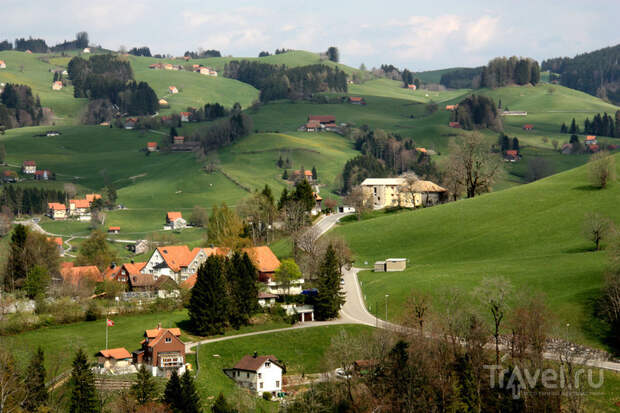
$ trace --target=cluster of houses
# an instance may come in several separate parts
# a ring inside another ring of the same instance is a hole
[[[309,115],[306,124],[301,128],[307,132],[312,132],[325,131],[338,132],[339,128],[336,122],[335,116],[331,115]]]
[[[402,177],[395,178],[367,178],[360,184],[365,198],[372,203],[373,209],[381,209],[391,207],[401,207],[408,208],[427,207],[435,205],[443,201],[448,190],[430,181],[418,180],[410,181]]]
[[[32,176],[33,179],[38,180],[51,180],[55,179],[55,174],[51,171],[47,169],[43,169],[39,170],[37,168],[36,162],[32,160],[26,160],[22,162],[21,173],[28,176]],[[19,179],[17,172],[9,170],[2,171],[2,181],[6,183],[13,183],[18,181]]]
[[[179,65],[174,65],[170,63],[156,63],[148,65],[150,69],[166,70],[177,71],[182,70],[186,70],[185,66]],[[217,71],[213,68],[200,65],[196,64],[192,64],[191,71],[199,73],[203,75],[211,76],[216,78],[218,75]]]
[[[91,218],[91,206],[94,201],[101,198],[100,194],[93,193],[91,194],[87,194],[84,199],[70,199],[68,206],[63,203],[53,202],[48,203],[48,215],[51,219],[58,220],[63,220],[71,217],[83,221],[89,221]]]

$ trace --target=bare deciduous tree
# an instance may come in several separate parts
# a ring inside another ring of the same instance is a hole
[[[445,172],[452,175],[449,180],[455,181],[464,186],[468,197],[471,198],[482,193],[490,191],[492,186],[502,172],[502,162],[499,156],[491,152],[491,145],[480,133],[475,132],[460,137],[450,143],[450,155],[447,162],[449,167]]]
[[[413,291],[405,303],[404,320],[404,325],[409,325],[413,324],[419,329],[419,333],[423,335],[425,321],[428,316],[428,312],[430,308],[430,298],[425,294],[417,291]]]
[[[491,278],[483,278],[482,285],[473,291],[480,301],[490,312],[493,318],[493,335],[495,339],[496,364],[499,365],[500,352],[499,348],[500,334],[501,327],[509,308],[509,304],[508,300],[513,288],[511,283],[507,280],[501,277],[495,277]]]
[[[597,251],[601,249],[601,242],[614,233],[614,229],[613,222],[608,218],[598,213],[592,212],[587,212],[584,218],[583,227],[583,233],[586,238],[594,243]]]
[[[23,388],[23,384],[15,364],[15,361],[11,354],[4,350],[0,350],[0,412],[7,413],[21,411],[21,405],[26,395]]]
[[[361,186],[355,186],[351,191],[349,195],[345,199],[346,204],[355,208],[355,212],[358,220],[361,220],[362,214],[372,208],[372,200],[364,194],[364,192]]]
[[[595,186],[603,189],[607,187],[607,185],[616,180],[616,173],[615,158],[605,151],[601,151],[592,155],[589,162],[589,174],[591,183]]]

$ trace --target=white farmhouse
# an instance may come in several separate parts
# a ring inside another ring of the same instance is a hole
[[[197,273],[198,269],[207,259],[211,254],[226,255],[228,250],[217,248],[195,248],[191,250],[184,244],[179,246],[170,246],[158,247],[153,253],[141,271],[144,274],[151,274],[155,280],[164,275],[168,276],[179,284],[185,281],[193,275]]]
[[[270,393],[275,396],[277,393],[282,391],[282,373],[285,372],[285,366],[272,355],[259,356],[255,352],[253,356],[245,355],[232,369],[224,369],[224,373],[233,380],[240,386],[261,395],[264,393]]]

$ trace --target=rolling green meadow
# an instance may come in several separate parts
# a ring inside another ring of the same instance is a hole
[[[393,257],[403,257],[410,260],[406,272],[388,273],[361,272],[360,278],[367,305],[374,313],[377,303],[381,309],[388,293],[389,319],[396,320],[402,314],[403,304],[413,290],[431,295],[438,310],[442,308],[442,298],[455,288],[461,291],[465,302],[477,308],[471,293],[487,277],[504,277],[512,283],[518,293],[542,295],[560,323],[571,323],[571,332],[579,342],[605,348],[605,330],[592,314],[594,302],[599,295],[606,266],[605,251],[593,251],[593,244],[582,236],[583,216],[588,212],[598,212],[620,222],[618,183],[604,190],[595,189],[589,184],[587,167],[580,167],[530,184],[435,207],[379,217],[368,220],[343,224],[335,229],[335,233],[345,238],[356,255],[356,266],[369,267],[377,260]]]

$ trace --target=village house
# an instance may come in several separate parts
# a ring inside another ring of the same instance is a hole
[[[313,196],[315,203],[315,204],[311,212],[314,216],[321,212],[322,208],[322,202],[323,198],[317,193],[313,191]]]
[[[586,146],[589,152],[594,153],[598,152],[600,149],[599,145],[597,144],[590,144]]]
[[[140,271],[143,274],[151,274],[155,280],[162,276],[168,276],[179,285],[191,276],[197,273],[198,269],[206,260],[211,254],[227,255],[228,251],[220,248],[195,248],[191,250],[184,244],[179,246],[169,246],[159,247],[154,251],[149,259]]]
[[[87,54],[90,53],[91,53],[91,49],[89,47],[85,47],[87,48],[84,48],[82,52]]]
[[[398,272],[406,270],[407,258],[389,258],[384,261],[379,261],[375,262],[374,267],[374,272]]]
[[[155,64],[150,64],[149,67],[151,69],[162,69],[162,65],[158,63],[153,63]]]
[[[56,220],[63,220],[67,218],[67,209],[65,205],[61,203],[53,202],[49,203],[48,204],[48,215],[51,219]]]
[[[185,345],[180,339],[181,332],[179,328],[162,328],[160,323],[157,328],[146,330],[144,334],[144,339],[141,343],[141,349],[133,352],[133,363],[139,365],[143,363],[153,376],[165,377],[169,377],[175,369],[179,375],[185,373]]]
[[[530,131],[534,129],[534,126],[531,124],[526,124],[524,125],[523,126],[523,130]]]
[[[453,121],[449,122],[449,127],[454,128],[461,128],[461,126],[459,122],[456,122]]]
[[[52,90],[56,90],[57,91],[62,89],[63,88],[63,84],[62,81],[54,81],[52,85]]]
[[[291,172],[291,177],[294,182],[304,179],[311,183],[313,182],[312,170],[305,170],[303,171],[299,170],[295,170]]]
[[[414,84],[409,84],[408,87],[409,90],[415,91],[417,88],[418,87]]]
[[[295,321],[301,322],[301,323],[314,321],[314,305],[289,304],[282,304],[281,306],[285,311],[286,315],[291,316],[295,316]]]
[[[69,202],[69,215],[73,217],[77,217],[81,219],[86,218],[90,218],[90,206],[91,202],[86,199],[71,199]]]
[[[180,117],[182,122],[189,122],[190,120],[191,113],[189,112],[180,112]]]
[[[153,152],[157,151],[158,146],[157,142],[147,142],[147,151],[149,152]]]
[[[177,88],[174,86],[169,86],[168,90],[169,92],[169,93],[173,94],[177,94],[179,92]]]
[[[93,194],[87,194],[85,195],[85,199],[90,203],[94,202],[95,200],[102,199],[102,197],[101,195],[96,193],[91,193]]]
[[[144,240],[139,240],[137,241],[133,244],[129,244],[125,247],[131,252],[138,255],[144,253],[148,250],[149,246],[149,245],[148,241],[143,239]]]
[[[135,373],[135,368],[132,368],[132,355],[124,348],[116,348],[101,350],[96,354],[97,360],[97,365],[100,374],[110,373],[115,374],[122,374],[126,371],[131,370]]]
[[[217,73],[214,69],[207,67],[200,67],[199,69],[199,73],[203,75],[214,76],[212,77],[217,77]]]
[[[446,189],[430,181],[416,180],[412,182],[407,182],[406,178],[368,178],[361,183],[362,190],[365,198],[371,200],[374,209],[380,209],[388,207],[396,207],[413,208],[423,206],[431,206],[440,202]]]
[[[285,370],[284,366],[274,355],[258,356],[255,352],[253,356],[246,355],[232,368],[224,369],[224,373],[233,380],[240,386],[258,394],[259,396],[265,393],[270,393],[275,396],[282,391],[282,375]]]
[[[451,105],[446,105],[445,109],[449,111],[453,111],[457,109],[458,108],[458,104],[455,104]]]
[[[176,230],[180,229],[185,228],[187,224],[186,220],[182,218],[181,212],[168,212],[166,216],[166,222],[164,228],[167,229],[171,229]]]
[[[36,166],[36,162],[31,160],[24,160],[22,164],[22,173],[27,174],[35,174],[37,169]]]
[[[173,144],[184,144],[185,140],[184,136],[174,136],[173,139]]]
[[[57,249],[58,253],[60,257],[63,257],[64,255],[63,241],[61,237],[48,237],[47,240],[55,245]]]
[[[320,123],[322,125],[324,125],[337,122],[335,116],[329,115],[309,115],[307,121],[308,119],[308,122],[312,121],[316,121]]]
[[[165,63],[164,65],[163,63],[163,68],[166,70],[173,70],[173,65],[169,63]]]
[[[88,283],[92,283],[93,284],[103,282],[103,275],[99,269],[95,265],[87,266],[74,266],[73,262],[68,262],[61,265],[60,273],[63,283],[77,287],[81,287]]]
[[[34,175],[34,179],[37,180],[47,180],[52,179],[53,175],[51,171],[47,170],[37,170]]]
[[[158,102],[161,107],[167,107],[169,105],[168,101],[162,98],[158,100]]]
[[[367,104],[366,103],[363,97],[349,97],[349,103],[354,104],[363,105]]]
[[[13,183],[17,182],[18,176],[16,172],[15,171],[5,170],[3,173],[3,181],[7,183]]]
[[[520,156],[518,150],[506,150],[504,156],[504,160],[507,162],[515,162],[519,160],[520,158]]]
[[[276,304],[276,300],[278,296],[274,294],[262,292],[258,292],[258,302],[259,306],[263,308],[266,307],[271,307]]]
[[[259,281],[273,280],[276,269],[280,266],[280,261],[268,246],[259,246],[255,247],[242,249],[248,255],[257,269],[259,277]]]
[[[110,226],[108,229],[108,233],[113,234],[119,234],[121,228],[118,226]]]
[[[308,121],[304,126],[305,130],[308,132],[316,132],[322,129],[323,127],[319,121],[313,120],[312,121]]]
[[[146,292],[153,291],[155,282],[153,275],[149,274],[134,274],[128,277],[128,286],[130,291],[135,292]]]
[[[6,69],[6,65],[5,61],[1,60],[0,61],[0,69]]]
[[[595,145],[598,143],[597,140],[596,136],[591,135],[587,135],[585,140],[584,143],[584,144],[588,146],[591,145]]]

